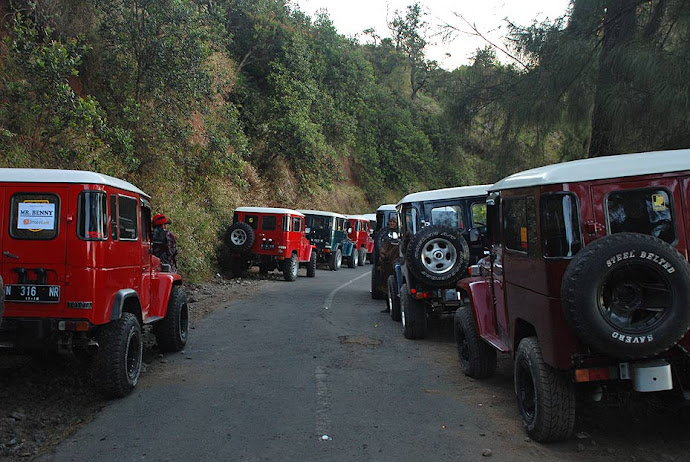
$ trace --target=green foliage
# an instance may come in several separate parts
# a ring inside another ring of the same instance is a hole
[[[155,209],[172,216],[182,252],[181,270],[191,280],[211,274],[220,232],[230,222],[233,207],[244,204],[293,206],[322,197],[332,200],[340,191],[369,201],[372,208],[418,190],[491,182],[520,169],[592,155],[689,146],[690,3],[682,0],[649,1],[575,0],[567,17],[521,27],[510,25],[509,48],[516,62],[501,64],[492,48],[477,50],[472,64],[447,72],[424,57],[430,31],[420,2],[395,15],[389,26],[392,38],[366,32],[373,42],[365,45],[339,35],[326,13],[311,19],[286,0],[105,0],[94,3],[85,0],[17,1],[12,3],[0,60],[0,149],[1,166],[80,168],[99,171],[129,180],[152,194]]]

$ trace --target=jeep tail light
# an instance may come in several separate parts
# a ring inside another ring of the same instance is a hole
[[[613,367],[603,367],[599,368],[577,369],[575,371],[575,381],[579,383],[586,382],[610,380],[617,379],[618,377],[618,372],[617,368]]]
[[[58,326],[58,331],[67,331],[84,332],[88,331],[90,327],[90,323],[87,321],[59,321]]]
[[[417,291],[415,288],[411,288],[413,289],[410,289],[410,293],[413,295],[414,295],[418,292]]]

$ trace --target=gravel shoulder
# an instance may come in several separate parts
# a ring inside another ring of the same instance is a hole
[[[89,422],[107,403],[94,389],[84,366],[73,358],[52,353],[29,356],[14,354],[0,349],[0,460],[9,462],[39,460],[50,454],[58,443],[73,434],[82,426]],[[246,298],[255,294],[263,284],[283,276],[276,273],[263,276],[251,272],[246,278],[226,280],[220,278],[209,283],[185,286],[190,306],[190,328],[193,336],[196,323],[215,310],[224,309],[234,300]],[[144,328],[145,347],[142,377],[166,363],[165,356],[159,352],[149,328]]]

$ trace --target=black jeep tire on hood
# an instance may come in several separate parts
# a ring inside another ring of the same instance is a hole
[[[656,355],[665,351],[677,343],[686,333],[690,327],[690,267],[684,257],[666,242],[653,236],[636,233],[618,233],[600,238],[580,251],[572,260],[563,277],[561,292],[564,316],[570,326],[583,343],[600,352],[621,359],[639,359]]]
[[[251,226],[246,223],[240,222],[235,222],[227,230],[225,238],[226,242],[233,251],[240,252],[245,252],[252,248],[255,240],[255,235]]]
[[[405,258],[408,269],[413,275],[425,284],[431,287],[441,288],[445,287],[450,288],[454,287],[456,282],[465,274],[469,260],[469,247],[459,230],[445,226],[433,225],[422,229],[412,237],[405,254]]]

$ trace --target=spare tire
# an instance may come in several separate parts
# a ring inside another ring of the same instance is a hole
[[[226,241],[231,249],[237,252],[245,252],[251,248],[254,243],[255,235],[251,226],[246,223],[240,222],[236,222],[229,227],[226,236]]]
[[[469,247],[459,230],[445,226],[433,225],[422,229],[412,237],[405,254],[406,265],[411,274],[429,286],[439,288],[445,287],[449,288],[454,287],[456,282],[462,277],[466,270],[469,259]]]
[[[673,346],[683,337],[690,327],[690,268],[685,258],[666,242],[654,236],[636,233],[618,233],[600,238],[580,251],[573,259],[564,274],[561,289],[564,316],[574,332],[583,343],[600,352],[619,359],[640,359],[661,353]]]

